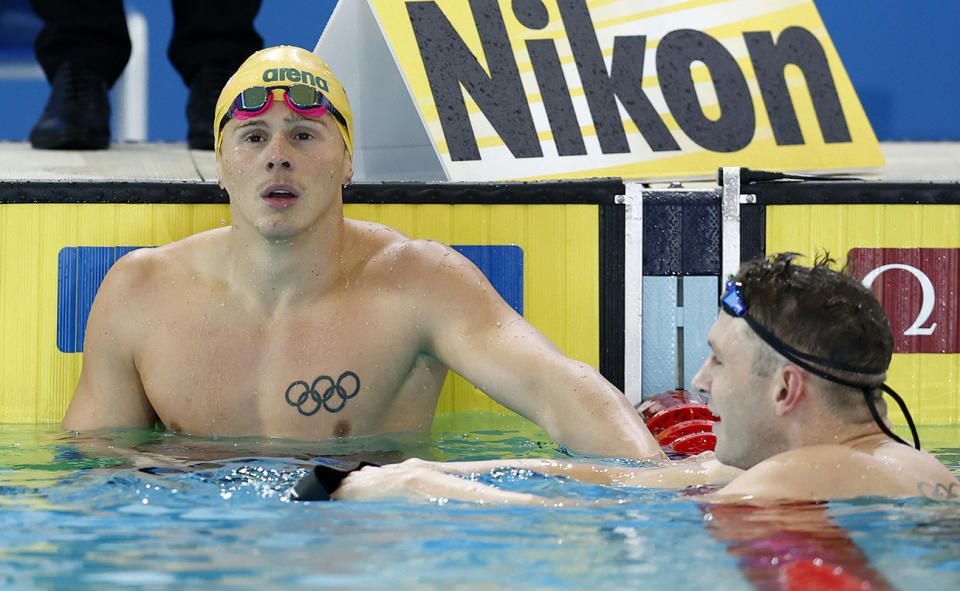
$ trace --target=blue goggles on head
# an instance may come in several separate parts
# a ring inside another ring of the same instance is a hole
[[[725,285],[725,291],[721,299],[722,308],[729,314],[735,317],[743,317],[746,313],[746,307],[743,302],[740,291],[741,284],[736,283],[732,280],[728,280]]]
[[[878,388],[887,393],[897,402],[910,428],[916,450],[921,448],[919,437],[911,416],[902,398],[891,388],[884,383],[864,384],[842,379],[812,365],[812,363],[826,367],[852,373],[869,374],[884,373],[870,369],[853,366],[832,361],[799,351],[785,343],[751,317],[742,293],[743,284],[730,280],[725,283],[725,290],[720,300],[723,311],[736,318],[742,318],[761,339],[791,362],[817,376],[832,382],[859,389],[863,392],[869,409],[875,422],[886,435],[903,444],[909,444],[889,430],[876,409],[871,392]]]

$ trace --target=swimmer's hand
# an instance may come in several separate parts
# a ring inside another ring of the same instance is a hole
[[[541,505],[557,505],[556,501],[530,494],[507,491],[440,471],[437,464],[421,460],[409,461],[381,467],[368,466],[349,474],[330,498],[337,500],[363,500],[389,498],[422,499],[438,502],[453,500],[482,503]]]

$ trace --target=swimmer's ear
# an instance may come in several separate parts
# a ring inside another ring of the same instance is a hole
[[[218,185],[221,190],[225,190],[224,184],[222,180],[223,177],[221,167],[221,159],[218,158],[216,161],[216,165],[215,169],[217,181]]]
[[[792,412],[807,393],[809,374],[795,365],[788,363],[779,369],[777,384],[778,389],[775,402],[777,415],[784,416]]]

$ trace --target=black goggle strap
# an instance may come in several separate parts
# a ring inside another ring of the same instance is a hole
[[[917,430],[910,414],[903,399],[891,388],[885,384],[881,384],[880,388],[894,399],[897,403],[906,420],[911,432],[914,443],[914,447],[919,450],[921,446]],[[866,400],[874,420],[885,434],[897,441],[906,445],[910,445],[907,442],[897,436],[888,429],[886,425],[881,419],[875,407],[872,396],[870,396],[868,388],[863,388]]]
[[[906,420],[912,434],[915,449],[921,449],[919,437],[914,422],[902,398],[886,384],[865,385],[840,378],[813,366],[811,362],[844,371],[868,374],[875,372],[826,360],[797,350],[784,343],[774,335],[758,324],[745,310],[739,314],[757,335],[775,350],[790,361],[813,374],[826,380],[845,386],[860,389],[864,394],[868,407],[875,422],[885,434],[901,444],[910,445],[890,430],[879,415],[870,393],[872,389],[880,388],[891,396],[897,403]]]

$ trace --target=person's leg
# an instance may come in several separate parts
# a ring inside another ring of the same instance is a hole
[[[35,40],[35,55],[51,85],[51,94],[40,118],[31,132],[30,140],[33,147],[48,149],[100,149],[108,147],[110,136],[109,124],[110,110],[108,90],[121,74],[129,58],[131,46],[127,30],[122,0],[31,0],[32,8],[45,24]]]
[[[249,55],[262,48],[263,40],[254,28],[254,21],[260,6],[260,0],[235,0],[227,4],[203,0],[173,0],[174,28],[168,52],[169,59],[191,91],[186,109],[188,124],[188,145],[194,149],[213,149],[213,116],[217,99],[222,88],[230,76]]]
[[[65,63],[76,64],[94,71],[111,87],[121,74],[129,58],[131,49],[122,0],[31,0],[31,6],[45,25],[35,39],[34,49],[37,59],[43,69],[48,80],[52,80],[59,66]]]

